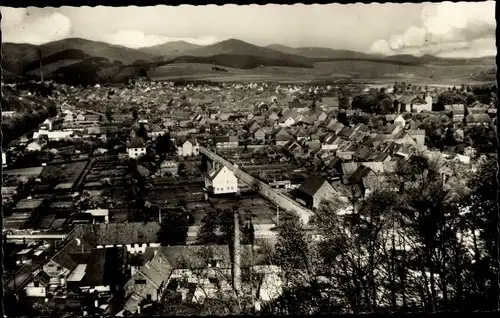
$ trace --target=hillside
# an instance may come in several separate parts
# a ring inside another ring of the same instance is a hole
[[[280,65],[285,64],[291,66],[303,67],[305,65],[312,67],[311,61],[306,57],[285,53],[267,48],[258,46],[236,39],[231,39],[205,46],[192,50],[186,51],[184,55],[198,57],[221,56],[226,56],[231,57],[237,55],[249,56],[262,58],[269,61],[280,61]]]
[[[327,48],[317,47],[308,47],[294,48],[282,45],[268,45],[267,48],[289,54],[297,55],[309,58],[318,59],[332,58],[337,59],[357,59],[372,58],[377,57],[371,55],[354,51],[346,50],[339,50]]]
[[[419,57],[410,55],[380,56],[352,51],[310,47],[292,48],[281,45],[273,45],[266,47],[256,46],[240,40],[232,39],[206,46],[201,46],[181,41],[171,42],[156,46],[138,49],[134,49],[81,39],[72,38],[40,45],[3,43],[3,59],[4,80],[14,81],[19,77],[38,78],[40,73],[38,55],[38,51],[42,51],[43,73],[45,78],[78,85],[80,81],[84,84],[115,82],[120,82],[154,73],[161,77],[172,77],[173,67],[162,67],[168,65],[197,64],[201,67],[192,67],[193,72],[186,70],[186,75],[204,77],[208,73],[204,65],[210,65],[209,76],[213,73],[210,69],[215,66],[233,69],[223,78],[246,76],[270,79],[274,77],[301,81],[322,80],[335,80],[340,78],[397,80],[406,79],[467,81],[471,80],[492,79],[496,70],[494,57],[471,59],[449,59],[426,55]],[[215,70],[218,77],[222,76],[221,72]]]
[[[237,54],[217,54],[219,55],[205,56],[181,56],[168,61],[168,64],[175,63],[193,63],[210,64],[241,69],[251,69],[263,66],[278,66],[289,67],[312,68],[313,64],[307,61],[302,62],[298,61],[292,61],[288,59],[275,59],[261,56]]]
[[[117,61],[126,64],[132,63],[138,60],[152,60],[153,54],[148,53],[137,50],[115,45],[76,38],[70,38],[62,40],[51,42],[39,46],[28,44],[23,44],[3,43],[2,47],[2,51],[4,59],[2,63],[4,69],[20,75],[32,71],[37,71],[39,67],[38,52],[40,49],[42,56],[42,61],[51,64],[56,63],[50,68],[57,69],[59,65],[62,67],[67,65],[67,60],[80,61],[92,57],[104,58],[112,62]]]
[[[139,50],[148,54],[170,58],[175,57],[182,55],[187,51],[198,49],[203,47],[203,46],[190,43],[183,41],[172,41],[174,42],[169,42],[159,45],[148,47],[140,48]]]

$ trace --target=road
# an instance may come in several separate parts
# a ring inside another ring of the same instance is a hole
[[[260,194],[284,210],[290,210],[296,212],[304,223],[304,224],[308,224],[309,220],[313,213],[312,211],[302,206],[298,203],[273,189],[262,181],[258,180],[215,153],[208,149],[200,146],[199,148],[199,152],[205,155],[212,160],[224,165],[235,174],[237,178],[246,183],[252,187],[256,187],[259,193]]]

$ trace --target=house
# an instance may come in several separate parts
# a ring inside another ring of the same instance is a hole
[[[425,139],[426,133],[425,135],[425,130],[407,130],[406,133],[412,138],[416,141],[416,145],[420,147],[424,146],[425,144]]]
[[[484,125],[486,126],[491,125],[492,121],[491,117],[487,114],[469,114],[466,118],[466,120],[467,126]]]
[[[199,145],[197,140],[196,139],[192,140],[187,139],[182,145],[177,147],[179,157],[180,156],[184,156],[182,157],[191,156],[197,156],[199,153]]]
[[[238,137],[239,136],[219,136],[214,138],[214,141],[216,148],[237,148],[239,144]]]
[[[146,147],[143,139],[139,137],[135,137],[134,139],[133,137],[129,143],[127,143],[127,149],[128,157],[131,158],[136,159],[146,154]]]
[[[169,160],[167,159],[163,161],[160,166],[160,174],[163,175],[167,174],[176,175],[178,174],[179,166],[177,162],[173,160]]]
[[[41,136],[47,136],[48,140],[55,141],[66,139],[70,137],[74,134],[73,131],[66,131],[56,130],[58,131],[39,130],[38,132],[34,132],[33,137],[35,139]]]
[[[40,123],[40,128],[38,129],[46,131],[51,131],[53,128],[53,123],[52,119],[48,118],[41,124]]]
[[[298,115],[298,113],[294,110],[288,110],[284,112],[279,120],[278,124],[282,127],[289,127],[295,124],[296,123],[296,119],[295,119]]]
[[[279,129],[274,135],[274,139],[276,143],[276,145],[280,146],[284,145],[288,142],[295,139],[294,138],[294,137],[283,128],[281,129]]]
[[[401,127],[402,128],[404,128],[406,125],[406,120],[402,117],[404,116],[400,115],[394,120],[394,124]]]
[[[324,200],[331,200],[336,196],[336,192],[332,185],[322,177],[313,175],[306,179],[304,183],[297,189],[296,195],[298,200],[303,202],[306,206],[311,207],[316,209],[320,207],[321,202]]]
[[[266,138],[266,133],[263,129],[259,127],[253,134],[255,139],[258,140],[265,140]]]
[[[213,170],[209,172],[205,178],[205,187],[211,190],[214,194],[233,193],[238,192],[238,180],[232,171],[225,166],[218,167],[216,165]]]
[[[2,150],[2,166],[5,167],[7,166],[6,152],[5,154]]]
[[[159,301],[165,288],[172,270],[172,267],[165,254],[165,250],[161,248],[148,248],[148,250],[154,253],[146,253],[150,255],[144,259],[138,270],[133,271],[130,278],[124,286],[123,289],[125,293],[125,300],[124,310],[135,314],[142,300],[155,301]]]
[[[41,151],[41,148],[42,150],[44,144],[37,140],[35,140],[27,145],[25,149],[27,150],[25,151]]]
[[[149,133],[148,131],[148,136],[154,140],[158,138],[160,136],[165,134],[166,132],[159,126],[155,124],[154,124],[152,125],[151,125]]]
[[[76,117],[76,121],[85,121],[86,119],[85,115],[81,113],[79,113]]]
[[[125,298],[124,310],[133,314],[141,312],[140,304],[143,300],[158,301],[167,291],[179,296],[183,302],[203,304],[218,296],[218,291],[224,293],[231,292],[232,288],[230,280],[232,272],[232,266],[230,248],[226,245],[193,245],[189,246],[169,246],[152,249],[148,257],[144,259],[138,268],[124,286]],[[261,253],[254,249],[249,245],[241,245],[241,257],[240,268],[245,271],[251,268],[257,280],[254,290],[255,300],[259,302],[272,300],[281,294],[281,284],[279,267],[268,264]]]
[[[402,111],[403,109],[407,111],[413,112],[432,111],[432,97],[428,96],[421,97],[413,95],[405,96],[399,99],[398,99],[400,107],[398,107],[398,113]]]
[[[123,273],[123,257],[127,251],[123,248],[113,250],[105,249],[96,249],[82,239],[69,238],[65,241],[65,245],[54,254],[42,267],[43,274],[39,272],[34,273],[33,278],[25,290],[27,295],[34,297],[52,296],[55,295],[64,296],[69,289],[74,293],[92,293],[96,292],[102,294],[107,292],[109,298],[109,292],[118,285],[119,279]]]
[[[284,145],[284,149],[285,149],[291,154],[297,157],[302,155],[303,148],[297,141],[293,140],[290,141]]]
[[[395,136],[402,131],[403,131],[403,127],[400,126],[395,124],[390,124],[392,125],[388,125],[385,131],[386,133],[387,134],[391,134],[389,135]]]
[[[107,209],[90,209],[83,212],[92,215],[94,218],[94,222],[96,221],[100,221],[105,223],[109,223],[109,210]]]
[[[307,133],[305,129],[302,128],[298,130],[295,135],[298,141],[307,140],[311,139],[310,138],[309,134]]]
[[[271,112],[269,116],[268,115],[268,119],[273,122],[274,122],[278,121],[280,117],[274,112]]]

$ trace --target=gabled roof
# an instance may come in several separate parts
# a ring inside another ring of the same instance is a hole
[[[324,183],[327,182],[324,178],[318,175],[313,175],[308,178],[305,181],[297,190],[312,197],[313,196],[315,195],[317,191],[321,188]]]
[[[145,146],[144,140],[142,138],[138,137],[135,137],[131,139],[129,143],[127,143],[127,148],[144,148]]]
[[[114,285],[116,278],[115,273],[117,264],[121,263],[120,261],[120,251],[112,249],[93,249],[87,264],[86,271],[84,276],[80,283],[81,286],[103,286]],[[124,251],[122,249],[121,253],[123,253]]]
[[[224,168],[225,168],[230,171],[228,168],[223,165],[220,166],[220,167],[215,170],[208,172],[208,177],[211,181],[215,179]]]
[[[298,114],[297,111],[291,109],[284,112],[279,120],[279,122],[285,122],[288,118],[292,118],[294,119],[296,118]]]
[[[293,138],[293,137],[286,129],[282,128],[278,130],[273,134],[275,139],[278,141],[285,141],[292,140]]]
[[[215,136],[214,139],[215,143],[228,142],[238,142],[238,136]]]
[[[373,152],[369,147],[361,145],[357,148],[355,155],[357,157],[361,160],[365,161],[369,160],[372,155],[373,155]]]
[[[355,172],[359,165],[357,162],[345,162],[347,163],[342,163],[341,166],[342,173],[345,177],[349,177],[350,176]]]
[[[489,124],[492,120],[491,117],[487,114],[469,114],[466,118],[467,122],[470,123],[488,122]]]
[[[90,254],[92,247],[89,243],[82,239],[78,241],[75,239],[79,237],[74,237],[76,238],[67,239],[64,247],[59,250],[51,259],[54,262],[67,269],[71,270],[75,268],[79,263],[83,261],[90,256]]]

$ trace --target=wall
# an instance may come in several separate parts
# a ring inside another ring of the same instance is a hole
[[[26,296],[31,297],[46,297],[46,288],[44,287],[40,287],[28,286],[25,288]]]
[[[128,148],[127,151],[130,158],[137,158],[145,154],[146,152],[146,148]]]

